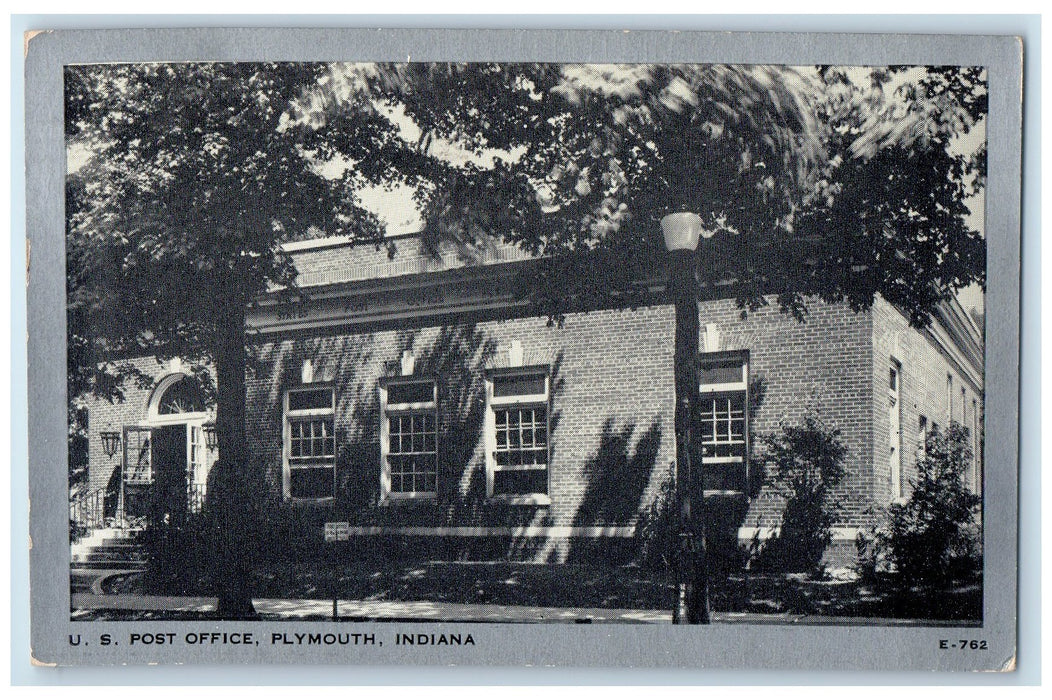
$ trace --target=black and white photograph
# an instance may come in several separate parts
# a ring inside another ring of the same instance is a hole
[[[627,638],[648,627],[685,626],[732,635],[759,627],[935,630],[953,650],[984,650],[989,469],[986,460],[987,195],[990,74],[985,64],[880,63],[402,61],[137,61],[68,63],[62,67],[68,531],[68,623],[98,648],[94,625],[118,623],[113,639],[126,646],[396,647],[477,647],[498,623],[579,629],[597,625]]]

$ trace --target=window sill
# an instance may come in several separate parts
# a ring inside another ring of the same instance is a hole
[[[545,494],[531,494],[529,495],[491,495],[488,500],[492,502],[513,505],[547,506],[551,505],[551,498]]]
[[[322,505],[331,503],[336,499],[332,496],[322,497],[317,498],[286,496],[285,502],[292,505]]]
[[[379,506],[392,506],[405,503],[433,502],[437,500],[437,493],[431,493],[413,494],[413,495],[389,493],[379,501]]]

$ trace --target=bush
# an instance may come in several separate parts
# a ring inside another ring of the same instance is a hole
[[[972,455],[968,430],[953,422],[944,432],[934,428],[926,439],[925,455],[917,462],[918,476],[912,484],[912,491],[906,503],[890,505],[887,525],[877,535],[876,541],[878,549],[901,584],[936,588],[949,586],[953,581],[973,578],[981,568],[981,545],[976,517],[981,498],[966,488],[964,477],[971,464]]]
[[[669,466],[668,474],[662,483],[658,494],[641,515],[636,530],[639,548],[639,563],[641,567],[653,571],[668,571],[675,563],[672,559],[676,550],[679,521],[674,467],[674,463]]]
[[[822,557],[832,538],[832,530],[839,508],[831,493],[844,477],[843,464],[847,451],[840,439],[840,430],[827,426],[817,415],[808,412],[800,425],[782,425],[780,432],[765,438],[768,480],[786,500],[780,526],[775,537],[768,541],[759,552],[755,564],[759,569],[782,572],[820,573]]]
[[[143,580],[145,591],[150,594],[169,595],[192,595],[199,592],[199,579],[201,575],[202,557],[206,550],[202,546],[201,537],[202,531],[200,517],[191,515],[186,521],[175,524],[150,522],[138,537],[138,542],[142,545],[146,555],[146,569]]]

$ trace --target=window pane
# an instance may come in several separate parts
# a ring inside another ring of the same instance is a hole
[[[497,422],[499,426],[496,432],[496,450],[494,456],[496,467],[516,467],[526,465],[546,466],[548,461],[547,442],[546,408],[541,407],[499,409],[495,411]]]
[[[387,391],[387,402],[390,404],[403,404],[432,402],[434,399],[434,384],[431,382],[413,382],[407,383],[389,384]]]
[[[700,385],[735,383],[743,382],[743,361],[734,357],[730,359],[702,361],[700,365]]]
[[[298,419],[290,420],[290,458],[297,459],[326,458],[335,457],[335,436],[333,428],[333,418],[329,416],[315,419]]]
[[[387,462],[392,493],[434,493],[437,489],[437,459],[434,414],[429,412],[419,412],[390,417],[388,422],[390,434]]]
[[[703,398],[699,413],[699,421],[702,444],[706,447],[706,456],[738,456],[744,454],[745,431],[745,392],[737,392],[733,394]]]
[[[291,411],[314,409],[324,409],[332,407],[332,401],[333,393],[331,388],[321,388],[319,389],[293,390],[288,393],[288,406]]]
[[[290,479],[291,496],[295,498],[327,498],[333,496],[334,488],[334,471],[332,467],[322,467],[320,468],[295,468],[291,470]]]
[[[202,412],[206,410],[204,393],[196,381],[188,377],[179,380],[165,391],[158,404],[158,413],[165,415],[192,412]]]
[[[533,375],[516,375],[493,377],[493,396],[502,397],[545,394],[546,374],[537,374]]]
[[[703,488],[707,490],[711,489],[718,490],[741,490],[745,487],[746,481],[745,466],[744,462],[725,462],[707,465],[702,474]]]
[[[540,469],[538,470],[499,470],[494,472],[494,495],[514,495],[547,494],[547,470]]]

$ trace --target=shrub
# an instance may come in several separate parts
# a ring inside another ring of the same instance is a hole
[[[662,483],[658,495],[641,514],[636,530],[639,548],[639,563],[641,567],[654,571],[668,571],[675,563],[672,559],[677,545],[676,541],[679,525],[674,467],[674,463],[669,466],[668,474]]]
[[[822,557],[832,538],[832,528],[836,521],[839,506],[832,499],[832,492],[844,476],[843,464],[847,451],[840,439],[840,431],[825,424],[818,415],[808,412],[800,425],[783,424],[779,433],[765,437],[768,480],[784,497],[785,505],[780,526],[775,537],[768,541],[758,554],[756,565],[761,569],[784,572],[821,572]]]
[[[901,584],[928,587],[946,587],[954,581],[974,577],[981,567],[981,546],[976,518],[981,499],[966,487],[964,477],[971,464],[972,456],[968,431],[957,423],[952,423],[944,432],[934,428],[927,437],[925,453],[917,462],[918,474],[906,503],[890,505],[887,526],[877,535],[877,545]]]
[[[665,572],[673,571],[676,564],[675,558],[680,551],[679,532],[680,525],[674,465],[671,465],[656,497],[641,513],[636,529],[638,562],[641,567],[652,571]],[[742,499],[710,496],[704,502],[704,515],[708,573],[712,581],[742,570],[748,557],[748,549],[738,545],[738,530],[744,519],[747,503]]]

